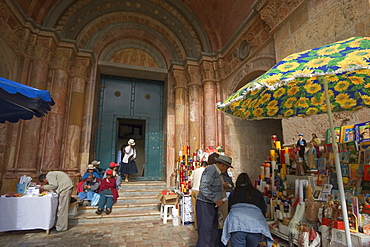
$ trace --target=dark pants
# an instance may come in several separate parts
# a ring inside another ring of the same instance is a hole
[[[196,202],[196,210],[198,229],[198,236],[197,247],[216,247],[219,245],[218,222],[218,208],[215,207],[215,203],[208,203],[198,200]]]
[[[260,233],[250,233],[244,232],[238,231],[240,232],[232,232],[230,241],[232,247],[246,247],[244,246],[253,247],[257,247],[259,242],[260,242],[262,234]]]
[[[103,210],[105,206],[107,210],[108,209],[112,210],[113,202],[114,204],[114,199],[112,194],[110,190],[104,190],[100,192],[100,196],[98,204],[98,209],[102,209]]]

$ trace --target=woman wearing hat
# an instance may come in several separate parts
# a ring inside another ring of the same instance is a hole
[[[119,165],[117,163],[111,162],[109,168],[107,168],[104,174],[103,178],[105,178],[107,174],[106,172],[111,170],[113,173],[112,172],[112,177],[116,179],[117,189],[120,189],[121,178],[118,174],[118,169]]]
[[[95,170],[95,166],[93,164],[89,164],[87,167],[87,171],[83,176],[81,179],[82,180],[87,179],[89,175],[92,175],[100,181],[100,177],[98,173]]]
[[[116,179],[111,176],[113,176],[113,172],[112,170],[108,170],[107,172],[106,170],[106,178],[103,179],[99,188],[99,192],[100,196],[98,204],[98,209],[95,213],[99,215],[104,212],[109,215],[112,211],[112,207],[114,203],[115,201],[116,203],[118,196],[119,198],[118,192],[116,186]]]
[[[120,165],[119,172],[120,175],[125,175],[125,182],[128,182],[130,179],[132,174],[134,174],[138,173],[138,171],[135,160],[136,158],[136,154],[135,143],[134,139],[129,139],[128,144],[129,145],[123,146],[122,146],[120,151],[118,154],[118,161]]]

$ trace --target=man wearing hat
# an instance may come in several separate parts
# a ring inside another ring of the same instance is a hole
[[[95,167],[95,171],[99,174],[99,178],[102,179],[104,175],[105,171],[104,169],[100,168],[100,161],[95,160],[90,163]]]
[[[299,152],[298,150],[299,156],[302,160],[304,160],[305,148],[307,145],[307,143],[305,139],[303,139],[303,134],[300,133],[298,136],[299,136],[299,138],[297,142],[297,147],[299,147]]]
[[[217,158],[215,158],[216,163],[207,167],[204,171],[201,178],[196,204],[196,211],[198,227],[198,236],[197,247],[208,247],[218,246],[219,242],[218,223],[218,207],[224,204],[224,203],[227,198],[222,198],[222,188],[226,189],[228,187],[228,183],[223,181],[222,174],[226,172],[228,168],[232,167],[232,157],[221,155]]]

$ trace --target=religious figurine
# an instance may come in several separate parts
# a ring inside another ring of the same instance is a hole
[[[316,164],[316,150],[313,143],[311,141],[308,145],[309,148],[308,149],[306,155],[309,168],[309,170],[314,171],[318,170],[317,169]]]
[[[307,145],[307,143],[305,139],[303,139],[303,134],[298,134],[299,138],[297,142],[297,147],[299,147],[299,149],[298,153],[300,158],[304,160],[305,148]]]
[[[315,146],[316,152],[316,157],[319,158],[319,145],[321,144],[321,140],[317,137],[316,133],[312,133],[312,138],[310,142],[313,143],[314,148]]]

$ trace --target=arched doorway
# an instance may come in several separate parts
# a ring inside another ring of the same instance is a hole
[[[142,180],[162,180],[165,165],[163,163],[163,98],[163,82],[159,81],[102,75],[101,80],[101,87],[99,103],[98,128],[97,133],[97,157],[101,162],[103,168],[108,167],[110,162],[116,162],[117,152],[123,144],[127,143],[128,139],[135,139],[137,152],[137,164],[139,172],[133,176],[133,179]]]

